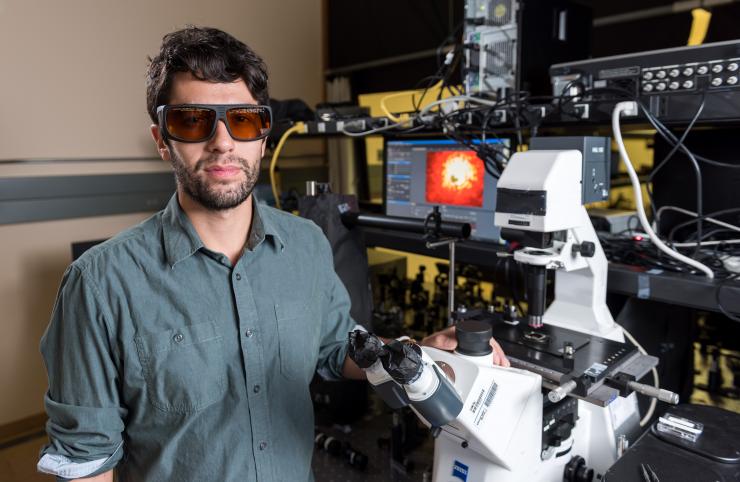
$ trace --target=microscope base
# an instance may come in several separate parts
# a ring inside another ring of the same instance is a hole
[[[494,463],[478,453],[462,446],[459,439],[443,431],[435,442],[433,482],[458,482],[462,480],[469,482],[563,482],[566,465],[576,456],[583,457],[588,467],[594,470],[594,475],[603,474],[617,461],[617,442],[620,435],[625,435],[630,441],[635,439],[639,426],[639,415],[637,409],[636,399],[634,394],[624,399],[615,400],[609,407],[601,407],[582,401],[578,402],[579,418],[571,437],[563,442],[548,459],[543,460],[540,451],[540,440],[536,438],[527,442],[529,456],[521,458],[519,463],[508,468]]]

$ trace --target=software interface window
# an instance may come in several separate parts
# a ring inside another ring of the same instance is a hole
[[[470,223],[472,228],[471,238],[476,240],[499,241],[499,230],[493,223],[496,195],[496,179],[486,173],[483,162],[472,149],[448,139],[415,139],[411,140],[388,140],[385,148],[386,164],[385,187],[386,215],[425,219],[435,206],[439,206],[444,220]],[[490,138],[486,143],[508,149],[508,140]]]

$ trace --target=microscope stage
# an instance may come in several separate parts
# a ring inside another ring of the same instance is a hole
[[[574,393],[586,397],[603,384],[604,379],[620,371],[639,354],[637,349],[629,345],[545,324],[541,329],[535,330],[521,322],[517,325],[512,325],[502,321],[492,321],[493,337],[499,342],[513,366],[538,373],[547,381],[559,384],[571,379],[580,380],[586,388],[581,387]],[[573,355],[569,359],[562,354],[567,343],[573,347]]]

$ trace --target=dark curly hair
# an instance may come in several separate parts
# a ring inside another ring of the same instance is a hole
[[[267,68],[262,59],[245,44],[227,33],[215,28],[189,26],[185,28],[165,35],[159,53],[150,62],[147,73],[146,92],[148,112],[154,124],[158,123],[156,112],[157,106],[169,103],[172,86],[172,79],[177,72],[190,72],[196,79],[217,82],[233,82],[240,78],[244,80],[250,92],[259,104],[267,105],[269,101]]]

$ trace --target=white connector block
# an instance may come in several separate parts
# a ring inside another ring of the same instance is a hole
[[[620,114],[624,117],[636,117],[639,113],[638,104],[634,101],[627,101],[617,104],[623,106]]]

